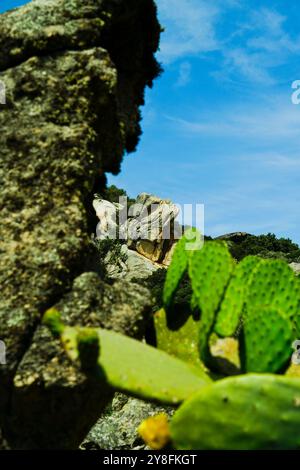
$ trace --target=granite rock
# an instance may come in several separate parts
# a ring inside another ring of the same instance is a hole
[[[92,206],[93,194],[99,190],[104,172],[118,173],[124,152],[135,149],[140,133],[140,106],[144,101],[144,87],[150,85],[160,70],[153,55],[158,46],[160,29],[156,16],[156,8],[153,0],[34,0],[22,7],[0,15],[0,79],[6,87],[6,105],[0,105],[0,180],[1,184],[0,205],[1,214],[0,263],[1,302],[0,307],[0,339],[6,342],[8,364],[0,366],[0,425],[4,437],[12,448],[76,447],[88,427],[100,415],[101,407],[92,397],[86,405],[89,388],[78,373],[73,372],[62,359],[59,347],[40,326],[42,315],[47,308],[64,301],[84,273],[94,272],[91,288],[98,289],[97,253],[90,239],[97,222]],[[90,323],[94,311],[102,308],[97,292],[91,292],[92,305],[87,299],[86,323]],[[88,406],[87,416],[73,426],[74,411]],[[56,425],[67,430],[65,440],[60,432],[48,434]],[[123,321],[115,328],[126,333],[132,328]],[[56,371],[52,378],[48,375],[51,369]],[[114,328],[113,320],[106,321]]]
[[[137,429],[143,420],[156,414],[163,413],[167,413],[170,417],[175,411],[170,407],[163,407],[132,398],[129,398],[123,394],[117,393],[112,402],[106,409],[101,417],[81,444],[80,449],[85,450],[98,450],[102,449],[109,450],[146,450],[146,445],[138,434]]]

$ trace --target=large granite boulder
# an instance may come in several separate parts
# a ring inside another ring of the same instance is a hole
[[[167,266],[170,262],[170,254],[173,250],[174,246],[183,233],[183,228],[176,219],[179,214],[179,209],[172,201],[162,199],[156,196],[142,192],[136,199],[134,203],[128,206],[126,197],[121,197],[119,202],[112,203],[102,199],[96,198],[92,203],[99,221],[97,228],[97,240],[118,239],[120,243],[128,246],[130,259],[133,259],[133,251],[139,254],[154,265],[153,271],[156,265],[162,264]],[[134,256],[135,260],[138,262],[138,257]]]
[[[88,429],[97,419],[112,391],[102,390],[103,403],[98,403],[89,383],[65,361],[58,345],[40,325],[44,310],[56,304],[63,308],[66,323],[98,324],[130,334],[141,327],[130,325],[132,298],[127,304],[125,291],[122,298],[117,295],[118,287],[111,287],[111,303],[118,307],[107,309],[103,319],[103,292],[109,286],[103,286],[99,277],[95,247],[91,242],[91,234],[95,231],[96,219],[92,206],[93,194],[101,190],[100,184],[104,172],[118,173],[124,152],[135,149],[140,133],[140,106],[143,102],[145,85],[151,85],[159,70],[153,54],[158,47],[160,28],[156,16],[156,9],[153,0],[34,0],[22,8],[0,15],[0,80],[6,87],[6,105],[0,105],[0,179],[1,183],[0,204],[1,215],[0,260],[1,301],[0,306],[0,339],[6,343],[7,365],[0,365],[0,436],[12,447],[23,448],[58,447],[65,448],[76,447]],[[145,291],[140,297],[136,312],[138,326],[150,300]],[[127,305],[127,318],[121,306]]]

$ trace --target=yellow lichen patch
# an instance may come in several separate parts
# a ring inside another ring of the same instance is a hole
[[[148,418],[141,423],[138,429],[138,433],[149,447],[154,450],[158,450],[162,449],[169,443],[170,439],[170,433],[167,414],[162,413],[149,418]]]

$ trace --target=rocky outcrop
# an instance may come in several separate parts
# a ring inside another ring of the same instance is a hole
[[[153,55],[158,46],[160,28],[156,18],[156,9],[153,0],[34,0],[25,6],[0,16],[0,79],[6,87],[6,105],[0,105],[0,179],[1,183],[0,206],[1,213],[0,262],[1,301],[0,308],[0,338],[7,346],[7,365],[0,365],[0,424],[3,436],[10,446],[20,448],[59,447],[63,448],[76,447],[99,415],[111,394],[111,390],[102,390],[103,404],[91,393],[90,384],[64,360],[59,347],[39,324],[46,309],[56,304],[63,310],[66,323],[98,324],[130,334],[136,332],[149,303],[146,292],[137,291],[137,304],[129,294],[128,303],[120,286],[111,286],[109,308],[104,308],[107,288],[99,279],[95,248],[91,242],[91,233],[95,231],[96,219],[92,207],[92,195],[99,190],[102,176],[106,170],[117,174],[125,150],[134,150],[140,133],[139,105],[143,104],[144,88],[151,83],[160,70]]]
[[[124,278],[128,281],[136,279],[147,279],[149,276],[162,267],[157,263],[155,263],[133,250],[128,249],[127,245],[125,244],[121,246],[121,256],[116,259],[113,250],[108,252],[104,260],[107,275],[109,279],[120,279]]]
[[[116,257],[113,251],[109,251],[104,259],[108,276],[115,279],[124,277],[128,279],[137,278],[146,278],[161,267],[166,267],[170,264],[173,250],[178,240],[182,235],[183,228],[176,219],[179,213],[177,206],[170,201],[149,194],[143,193],[137,197],[134,204],[128,207],[126,198],[121,198],[117,204],[98,198],[94,200],[93,205],[99,220],[97,228],[97,240],[117,239],[122,246],[120,256]]]

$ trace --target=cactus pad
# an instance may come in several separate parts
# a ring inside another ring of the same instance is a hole
[[[293,324],[295,338],[300,332],[300,285],[294,273],[287,263],[281,260],[266,260],[259,264],[256,269],[249,286],[246,303],[246,307],[247,311],[257,307],[266,306],[271,306],[282,311],[286,318],[290,319]]]
[[[171,328],[168,326],[166,313],[163,308],[154,314],[154,322],[156,334],[157,347],[171,355],[203,369],[204,367],[199,358],[198,346],[199,324],[199,320],[194,319],[192,315],[190,315],[178,324],[178,327]]]
[[[234,261],[230,254],[226,243],[222,242],[206,242],[202,250],[193,253],[189,261],[189,274],[192,284],[193,293],[201,313],[201,317],[199,339],[199,345],[200,357],[206,364],[209,359],[208,344],[209,336],[213,328],[216,312],[219,306],[226,287],[228,283],[234,267]]]
[[[152,347],[117,333],[100,329],[95,329],[99,336],[100,352],[98,363],[102,381],[104,375],[107,382],[111,387],[137,397],[168,404],[178,404],[186,399],[210,381],[209,377],[199,369],[195,368]],[[70,358],[75,362],[79,358],[78,343],[78,337],[82,339],[85,328],[75,327],[65,327],[61,339],[63,345]],[[93,352],[95,342],[92,342]]]
[[[82,369],[87,372],[93,372],[97,366],[100,353],[100,349],[99,338],[98,333],[96,329],[88,328],[80,329],[77,336],[77,346]]]
[[[280,371],[288,364],[293,352],[292,348],[293,336],[292,326],[289,320],[279,310],[272,307],[258,307],[255,309],[251,309],[245,318],[241,355],[241,360],[243,369],[248,372],[270,372],[275,373]]]
[[[182,278],[188,267],[188,262],[190,254],[195,252],[189,250],[189,246],[193,244],[193,239],[197,241],[200,236],[201,239],[200,233],[195,229],[189,229],[177,243],[173,254],[171,263],[168,269],[163,292],[163,303],[166,310],[171,306],[172,300]]]
[[[224,379],[202,389],[199,393],[183,404],[175,414],[171,422],[171,435],[173,443],[178,450],[239,450],[300,449],[300,379],[268,374],[248,374],[243,376]]]
[[[263,260],[254,256],[248,256],[241,261],[235,269],[227,289],[218,314],[214,330],[220,337],[229,337],[234,335],[239,324],[245,302],[249,284],[253,272],[259,264],[263,262]]]
[[[54,308],[50,308],[52,309],[47,310],[44,315],[42,321],[44,325],[48,327],[54,337],[60,337],[65,327],[61,320],[61,316],[59,312]]]

